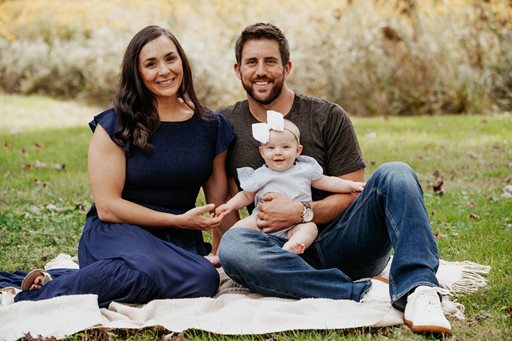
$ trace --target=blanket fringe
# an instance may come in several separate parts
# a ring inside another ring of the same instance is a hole
[[[442,309],[445,314],[446,315],[451,316],[460,320],[464,320],[465,318],[464,311],[465,313],[465,308],[463,304],[453,301],[450,300],[447,296],[443,296],[442,305]]]
[[[461,273],[461,278],[451,284],[445,283],[445,286],[450,290],[451,294],[468,293],[474,292],[481,288],[487,286],[487,280],[483,275],[490,273],[491,266],[483,265],[468,261],[458,262],[448,262],[441,259],[441,263],[447,266],[447,267],[458,266],[462,268]]]

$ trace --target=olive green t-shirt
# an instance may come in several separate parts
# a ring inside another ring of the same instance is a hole
[[[312,157],[319,163],[323,170],[325,175],[340,176],[364,168],[365,166],[359,144],[350,119],[346,112],[338,105],[325,100],[296,93],[290,112],[284,117],[296,124],[300,131],[301,137],[301,143],[304,147],[302,154]],[[235,138],[229,149],[227,167],[229,176],[234,178],[239,186],[236,169],[243,167],[251,167],[255,169],[265,164],[258,150],[259,142],[252,137],[252,123],[259,123],[250,112],[247,99],[219,110],[220,113],[226,116],[232,125],[235,133]],[[319,200],[330,194],[313,188],[313,201]]]

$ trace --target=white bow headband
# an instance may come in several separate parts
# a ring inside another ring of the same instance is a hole
[[[281,131],[281,132],[285,130],[289,131],[293,134],[299,144],[298,138],[294,132],[284,127],[284,119],[282,114],[276,111],[268,110],[267,113],[267,123],[256,123],[252,125],[252,134],[255,139],[260,142],[264,144],[268,143],[270,135],[270,130]]]

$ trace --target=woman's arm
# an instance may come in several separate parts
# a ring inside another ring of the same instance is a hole
[[[205,198],[207,203],[212,203],[217,207],[227,201],[229,197],[228,179],[227,178],[225,166],[227,154],[227,151],[221,153],[216,156],[213,162],[213,171],[208,180],[203,187]],[[222,234],[226,231],[239,220],[238,211],[234,211],[227,214],[226,216],[222,215],[215,217],[222,220],[218,227],[213,230],[212,240],[213,248],[212,253],[216,255]]]
[[[123,149],[114,143],[103,127],[98,124],[91,140],[88,155],[88,165],[89,179],[99,218],[104,221],[115,223],[124,223],[156,227],[179,227],[201,229],[209,229],[219,224],[220,220],[206,217],[202,215],[212,209],[215,205],[209,205],[195,208],[181,215],[175,215],[149,209],[124,199],[121,197],[126,177],[125,171],[126,159]]]
[[[227,155],[227,151],[224,151],[216,156],[213,161],[213,165],[212,172],[207,182],[203,185],[203,189],[205,197],[207,203],[215,204],[216,207],[222,204],[227,201],[228,197],[228,182],[226,174],[225,165]]]

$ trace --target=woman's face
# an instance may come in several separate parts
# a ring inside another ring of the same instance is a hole
[[[183,80],[183,72],[182,61],[175,45],[169,37],[162,35],[148,43],[143,47],[139,55],[139,71],[144,83],[148,90],[152,92],[157,100],[176,96]]]

